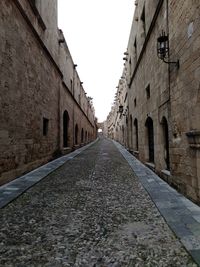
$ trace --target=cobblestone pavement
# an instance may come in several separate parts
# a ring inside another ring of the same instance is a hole
[[[40,267],[57,267],[61,266],[80,267],[116,267],[147,266],[158,267],[192,266],[196,265],[169,228],[139,181],[134,175],[131,168],[111,141],[104,139],[98,142],[49,175],[10,204],[0,210],[0,266],[29,267],[35,266]]]

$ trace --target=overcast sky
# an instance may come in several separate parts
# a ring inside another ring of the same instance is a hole
[[[58,25],[63,31],[70,51],[75,64],[78,65],[77,70],[87,95],[92,97],[95,109],[96,116],[99,122],[105,120],[111,108],[114,98],[118,81],[122,74],[123,66],[123,54],[126,50],[134,11],[134,0],[58,0]]]

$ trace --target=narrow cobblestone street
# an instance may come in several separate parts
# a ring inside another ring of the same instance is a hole
[[[61,266],[78,267],[113,267],[150,266],[154,267],[197,266],[170,229],[147,193],[126,161],[111,141],[106,139],[102,139],[49,175],[18,198],[0,210],[0,266],[19,267],[46,266],[57,267]]]

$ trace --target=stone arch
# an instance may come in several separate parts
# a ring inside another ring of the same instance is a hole
[[[154,132],[153,121],[151,117],[148,117],[145,123],[145,124],[147,131],[148,148],[148,158],[149,162],[154,162]]]
[[[63,147],[67,147],[69,146],[68,142],[69,136],[68,137],[69,132],[68,134],[69,130],[69,115],[67,111],[65,110],[63,113]]]

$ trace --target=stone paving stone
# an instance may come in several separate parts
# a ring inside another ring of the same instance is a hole
[[[181,240],[185,247],[199,265],[200,266],[199,256],[197,256],[197,252],[193,253],[192,254],[191,249],[195,251],[200,248],[200,238],[196,238],[200,236],[199,226],[200,228],[200,222],[198,221],[200,214],[200,207],[190,201],[183,196],[174,189],[170,187],[167,183],[162,181],[156,174],[152,175],[152,170],[147,171],[147,167],[141,163],[124,148],[118,143],[114,142],[116,146],[122,154],[134,171],[149,194],[162,215],[165,219],[168,224],[175,233]],[[158,183],[149,182],[149,176]],[[135,162],[137,162],[137,171],[135,172]],[[169,203],[170,200],[173,201],[171,206]],[[197,216],[197,220],[195,220],[195,216]],[[140,167],[140,171],[138,170]],[[142,173],[142,175],[139,174]],[[150,185],[153,184],[153,186]]]
[[[52,172],[61,166],[66,162],[72,159],[83,151],[88,148],[95,143],[98,139],[93,142],[81,148],[80,148],[73,152],[65,156],[61,157],[42,166],[34,170],[29,173],[14,180],[9,183],[2,186],[0,186],[0,195],[6,195],[10,197],[5,197],[1,200],[0,201],[0,208],[4,207],[6,205],[14,199],[21,195],[23,192],[44,178]],[[14,187],[19,187],[19,189],[12,193],[10,189],[11,187],[16,188]]]
[[[189,228],[184,225],[179,223],[170,221],[169,224],[171,228],[179,238],[183,238],[182,237],[186,238],[188,236],[192,236],[192,233]]]
[[[0,266],[9,267],[59,267],[63,266],[74,267],[172,267],[192,267],[197,266],[170,229],[156,208],[149,195],[144,189],[138,178],[111,141],[103,139],[84,151],[75,158],[67,162],[60,168],[53,172],[0,211]],[[193,242],[195,241],[187,239],[185,242]]]
[[[199,223],[200,223],[200,215],[195,216],[194,214],[193,218]]]

